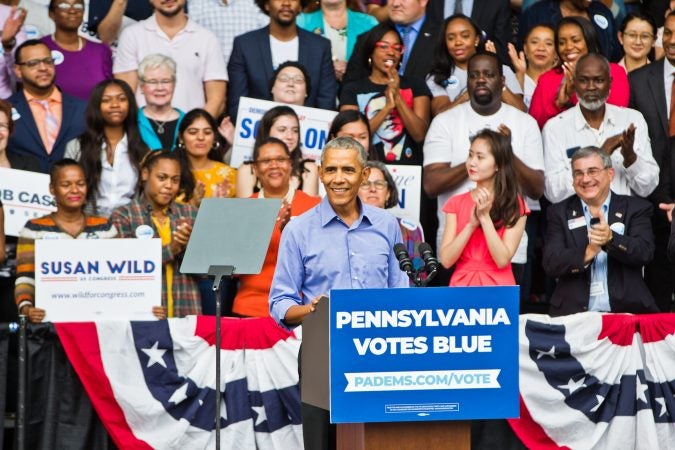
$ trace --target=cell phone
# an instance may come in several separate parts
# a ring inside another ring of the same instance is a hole
[[[590,221],[590,225],[592,226],[596,225],[600,223],[600,219],[597,217],[592,217]]]

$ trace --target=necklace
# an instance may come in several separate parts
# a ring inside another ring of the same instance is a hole
[[[165,131],[164,125],[170,120],[161,121],[150,118],[150,120],[154,123],[157,128],[157,134],[163,135]]]

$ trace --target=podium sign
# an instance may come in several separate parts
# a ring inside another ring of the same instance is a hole
[[[51,239],[47,238],[35,241],[35,272],[36,306],[46,310],[45,321],[58,322],[76,322],[100,320],[157,320],[152,314],[152,306],[161,306],[162,261],[160,239]]]
[[[423,421],[510,418],[519,416],[518,371],[518,322],[519,290],[517,286],[502,287],[475,287],[359,290],[332,290],[330,296],[330,410],[332,423]]]

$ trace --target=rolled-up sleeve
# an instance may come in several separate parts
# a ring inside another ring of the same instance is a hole
[[[288,328],[284,321],[286,313],[291,306],[298,305],[309,302],[309,299],[303,299],[301,292],[304,280],[304,268],[299,243],[294,233],[293,227],[289,224],[282,234],[278,253],[278,257],[269,297],[270,315],[277,323],[286,328]]]

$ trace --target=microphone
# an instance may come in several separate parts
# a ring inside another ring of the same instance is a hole
[[[438,260],[433,255],[433,251],[429,243],[423,242],[419,244],[418,249],[421,257],[425,264],[427,272],[435,271],[438,267]]]
[[[405,272],[411,277],[413,276],[413,271],[414,267],[404,244],[400,243],[394,244],[394,252],[396,257],[399,262],[399,266],[401,270]]]

